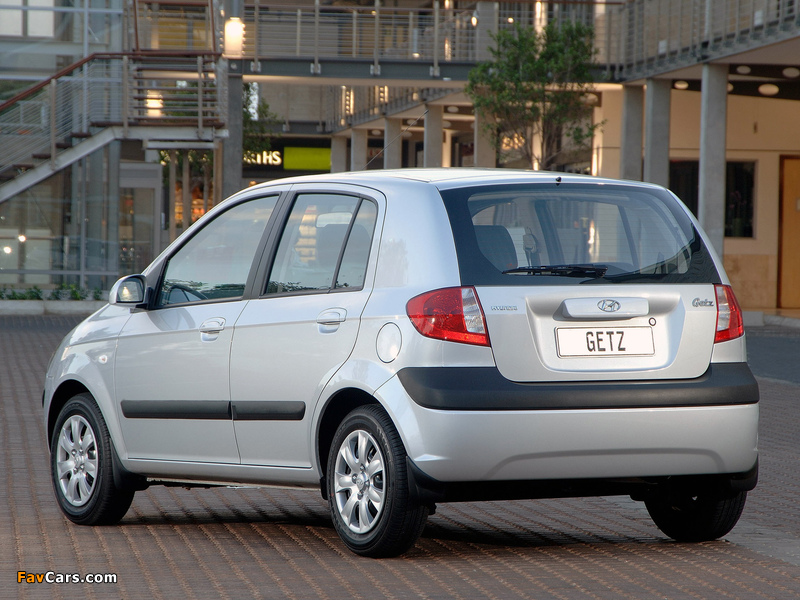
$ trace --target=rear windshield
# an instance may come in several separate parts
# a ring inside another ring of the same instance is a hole
[[[644,190],[626,186],[587,184],[562,184],[558,186],[549,183],[482,186],[441,191],[454,234],[463,285],[535,285],[646,282],[681,283],[720,283],[720,278],[711,258],[692,222],[669,194],[658,190]]]

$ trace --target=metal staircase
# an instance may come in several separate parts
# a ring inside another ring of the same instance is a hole
[[[82,60],[0,106],[0,183],[0,202],[21,192],[115,139],[136,139],[167,147],[205,147],[221,135],[225,124],[225,61],[215,54],[95,54]]]

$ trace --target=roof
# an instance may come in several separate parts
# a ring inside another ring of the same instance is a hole
[[[265,186],[281,184],[333,182],[374,186],[391,179],[402,179],[433,184],[440,188],[460,187],[466,183],[474,185],[498,183],[528,183],[554,181],[566,183],[623,184],[652,187],[660,187],[647,183],[619,180],[583,175],[555,172],[492,168],[404,168],[406,169],[353,171],[294,177],[276,180],[261,185]]]

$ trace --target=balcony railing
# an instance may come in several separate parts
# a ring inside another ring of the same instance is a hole
[[[631,0],[625,4],[611,8],[607,16],[609,31],[607,46],[610,50],[606,62],[618,78],[632,79],[651,75],[746,50],[796,36],[800,30],[800,8],[798,0]]]
[[[440,61],[475,61],[475,28],[471,21],[473,12],[443,8],[435,1],[433,8],[395,8],[376,6],[333,7],[316,5],[306,6],[247,3],[244,12],[245,33],[244,56],[254,58],[306,58],[318,65],[321,58],[374,60],[377,66],[384,60],[411,60],[436,64]]]

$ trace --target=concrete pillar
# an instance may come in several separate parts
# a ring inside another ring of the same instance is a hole
[[[670,114],[671,81],[660,79],[647,79],[647,85],[645,103],[645,126],[644,181],[668,187],[669,183],[669,148]]]
[[[498,2],[492,2],[482,1],[477,3],[473,16],[478,20],[474,26],[476,30],[475,35],[475,41],[476,57],[478,61],[485,61],[493,59],[489,49],[494,46],[494,41],[493,36],[497,35],[499,21],[498,6]]]
[[[492,168],[496,167],[496,151],[489,134],[483,128],[484,118],[476,110],[474,125],[474,166],[484,168]]]
[[[226,125],[229,133],[223,144],[223,165],[222,197],[226,198],[240,190],[242,186],[243,138],[242,126],[243,100],[243,83],[241,73],[228,73],[228,112]]]
[[[169,242],[175,241],[177,235],[176,210],[177,199],[176,195],[177,177],[177,152],[174,150],[169,150],[169,189],[168,206],[169,214],[168,218],[169,230]]]
[[[443,133],[443,106],[439,105],[426,105],[427,112],[424,123],[424,167],[442,167]]]
[[[182,176],[181,180],[182,190],[182,231],[186,231],[192,223],[191,218],[191,183],[189,151],[185,149],[182,156]]]
[[[347,138],[342,136],[333,136],[331,139],[331,173],[343,172],[347,170]]]
[[[407,145],[406,150],[406,163],[409,167],[413,167],[422,166],[417,164],[417,147],[418,141],[411,139]]]
[[[623,85],[621,138],[620,147],[620,175],[621,179],[642,180],[642,145],[643,129],[642,125],[644,97],[643,88],[638,86]]]
[[[452,167],[452,146],[453,142],[452,140],[453,136],[451,131],[445,129],[443,132],[442,157],[442,166],[446,168]]]
[[[402,167],[402,120],[398,118],[387,118],[384,119],[384,151],[383,156],[385,169],[397,169]]]
[[[719,255],[723,255],[725,204],[726,165],[726,137],[728,65],[704,64],[702,74],[699,176],[698,205],[698,220],[710,238],[712,244]]]
[[[351,137],[350,170],[355,171],[364,170],[367,164],[368,132],[364,129],[351,129]]]

